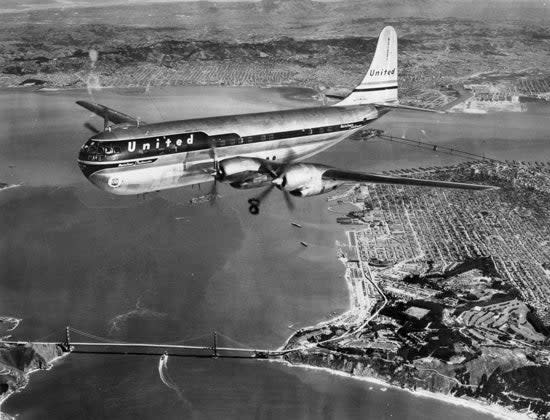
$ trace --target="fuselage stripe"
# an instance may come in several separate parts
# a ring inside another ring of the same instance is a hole
[[[363,88],[357,88],[352,91],[355,92],[361,92],[376,91],[389,90],[393,89],[397,89],[398,87],[396,84],[395,86],[381,87]]]
[[[217,148],[236,146],[247,144],[253,144],[311,136],[322,134],[342,132],[358,128],[364,125],[367,121],[356,122],[290,131],[270,133],[258,135],[241,137],[237,134],[233,133],[218,135],[206,136],[201,143],[196,142],[189,146],[184,144],[181,148],[174,149],[162,148],[161,149],[151,148],[147,150],[138,150],[133,154],[136,156],[130,156],[117,160],[116,154],[106,154],[98,151],[93,153],[81,151],[78,161],[82,165],[90,164],[93,165],[103,165],[122,164],[132,162],[146,161],[160,156],[208,150],[213,146]],[[98,142],[98,148],[107,146],[112,148],[119,144],[133,143],[144,140],[159,143],[159,138],[152,137],[121,140],[106,142]],[[170,135],[162,136],[162,140],[173,138],[182,137],[190,133],[181,134],[175,133]]]

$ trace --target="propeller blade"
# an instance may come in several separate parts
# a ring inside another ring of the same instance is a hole
[[[214,171],[213,178],[213,183],[209,194],[211,198],[210,205],[214,205],[216,203],[218,196],[218,180],[220,179],[221,175],[219,171],[216,149],[214,139],[210,143],[210,156],[213,160],[213,167]]]
[[[288,191],[284,190],[283,191],[283,196],[285,200],[287,207],[290,211],[293,211],[294,209],[294,204],[291,198],[290,199],[290,194]]]
[[[216,140],[211,140],[210,145],[210,156],[213,160],[213,164],[215,172],[215,176],[218,180],[219,179],[221,175],[219,169],[219,164],[217,156],[215,141]]]
[[[275,184],[271,184],[255,199],[259,201],[259,202],[263,201],[263,199],[275,188]]]
[[[214,179],[213,184],[209,193],[210,198],[211,197],[210,201],[210,205],[212,206],[216,203],[218,196],[218,188],[217,186],[218,182],[216,177],[214,177]]]
[[[291,151],[286,158],[279,162],[277,162],[277,170],[275,170],[269,160],[265,160],[263,163],[263,168],[270,174],[273,179],[279,178],[286,170],[289,165],[292,164],[295,158],[295,154]]]
[[[266,169],[273,178],[277,178],[278,176],[277,172],[276,172],[270,164],[269,161],[265,161],[264,164],[265,169]],[[283,167],[284,169],[284,166]]]

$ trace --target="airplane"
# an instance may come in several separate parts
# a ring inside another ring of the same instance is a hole
[[[280,189],[289,208],[294,207],[289,196],[306,197],[322,194],[349,183],[382,183],[477,190],[491,189],[495,187],[483,185],[410,178],[344,170],[325,165],[302,162],[306,159],[331,147],[359,131],[392,109],[406,109],[434,111],[398,104],[397,34],[393,27],[387,26],[380,33],[373,59],[361,83],[346,97],[335,105],[154,123],[149,124],[103,105],[80,100],[75,103],[104,118],[104,130],[91,137],[80,149],[78,163],[85,176],[99,188],[110,193],[122,195],[137,195],[213,181],[213,191],[215,196],[217,182],[224,182],[237,189],[268,187],[258,196],[248,200],[250,214],[258,214],[261,201],[274,188]]]

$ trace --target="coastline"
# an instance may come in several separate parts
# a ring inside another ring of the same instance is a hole
[[[0,187],[0,191],[5,191],[11,189],[12,189],[23,186],[23,184],[19,184],[21,183],[17,184],[12,184],[2,187]],[[2,322],[2,319],[0,319],[0,322]]]
[[[390,387],[393,389],[407,392],[417,397],[423,397],[442,401],[446,403],[471,409],[483,413],[492,415],[496,418],[508,420],[529,420],[534,418],[526,414],[514,412],[509,410],[504,407],[497,405],[489,405],[477,400],[468,399],[456,397],[449,395],[422,390],[415,391],[410,389],[399,387],[381,379],[369,376],[358,376],[326,367],[321,367],[304,364],[294,364],[283,359],[269,360],[274,363],[281,363],[287,366],[322,371],[327,373],[352,379],[367,382],[384,387]]]
[[[2,411],[2,404],[10,398],[13,395],[24,390],[29,383],[31,375],[36,372],[41,371],[48,371],[52,369],[56,363],[70,354],[70,353],[61,352],[61,354],[57,355],[50,360],[46,360],[47,365],[43,368],[41,367],[33,368],[27,371],[22,370],[22,373],[25,378],[25,383],[15,389],[11,390],[8,389],[4,394],[0,395],[0,420],[10,420],[16,418]],[[40,353],[39,353],[32,347],[33,343],[29,343],[34,350],[36,354],[44,358]],[[56,345],[56,351],[60,350],[59,346]],[[4,341],[0,340],[0,348],[2,348],[2,342]]]
[[[322,325],[328,322],[330,322],[334,319],[338,319],[341,316],[346,314],[346,311],[343,311],[341,315],[338,315],[333,318],[330,319],[332,320],[326,321],[324,320],[320,321],[318,325]],[[329,368],[318,368],[320,369],[324,369],[329,370],[329,373],[338,374],[349,376],[354,376],[352,375],[345,374],[342,372],[333,370]],[[313,366],[305,365],[295,365],[293,366],[305,367],[309,367],[314,368]],[[415,395],[419,395],[421,393],[417,391],[416,393],[415,391]],[[441,394],[442,397],[445,397],[445,394]],[[363,379],[363,377],[359,377],[359,379]],[[305,327],[308,328],[315,328],[313,327]],[[378,380],[375,378],[373,378],[373,380]],[[384,383],[384,386],[388,385]],[[433,394],[429,396],[433,397]],[[349,290],[349,286],[348,284],[348,288]]]
[[[521,413],[510,410],[501,405],[488,403],[483,401],[470,398],[456,397],[452,395],[432,392],[424,389],[419,388],[415,390],[397,386],[386,381],[372,376],[359,376],[329,367],[323,367],[300,363],[293,363],[287,360],[284,356],[279,359],[273,359],[268,361],[282,363],[290,367],[296,367],[323,371],[332,374],[371,383],[383,387],[390,387],[393,389],[405,391],[417,397],[421,397],[435,399],[446,403],[471,409],[485,414],[489,414],[499,419],[526,420],[534,418],[526,413]],[[318,329],[325,325],[336,322],[348,313],[353,310],[353,293],[352,286],[349,281],[345,281],[348,290],[349,306],[347,310],[328,320],[323,320],[313,325],[305,327],[302,330]],[[284,343],[278,350],[283,350],[293,338],[295,334],[291,334]],[[295,350],[300,353],[307,349],[302,348]]]

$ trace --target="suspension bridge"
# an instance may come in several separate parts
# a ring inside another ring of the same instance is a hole
[[[452,147],[446,146],[432,142],[425,141],[418,139],[407,138],[404,136],[397,136],[386,134],[383,130],[370,128],[363,131],[362,140],[368,140],[372,138],[379,138],[383,140],[406,145],[438,153],[451,155],[474,161],[480,161],[504,163],[503,161],[493,158]]]
[[[284,351],[252,348],[216,331],[198,336],[184,339],[179,342],[166,344],[160,343],[151,343],[116,341],[67,326],[65,330],[65,336],[63,341],[56,342],[38,341],[1,341],[6,344],[23,345],[27,344],[46,345],[57,345],[66,353],[97,354],[146,355],[154,356],[165,355],[184,357],[207,358],[219,358],[260,359],[277,358],[282,356],[290,351]],[[196,345],[184,344],[205,338],[209,336],[211,341],[209,345]],[[77,334],[91,341],[73,341],[71,336]],[[227,342],[235,343],[239,346],[219,345],[220,338]]]

